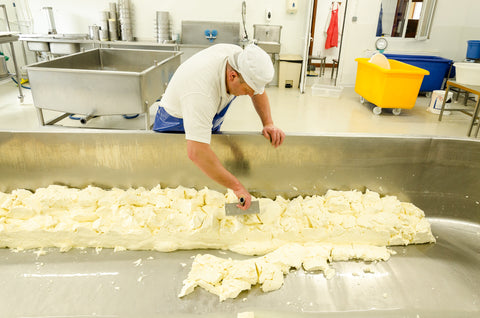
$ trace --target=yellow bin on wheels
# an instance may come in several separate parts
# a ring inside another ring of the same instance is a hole
[[[394,115],[399,115],[402,109],[410,109],[414,107],[424,76],[430,74],[427,70],[394,60],[389,59],[390,69],[383,68],[375,64],[369,62],[369,58],[357,58],[358,65],[355,86],[355,90],[361,97],[361,103],[367,101],[375,105],[373,109],[374,114],[379,115],[383,108],[391,108]]]

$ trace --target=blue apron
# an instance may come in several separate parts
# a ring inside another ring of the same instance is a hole
[[[159,106],[156,115],[153,127],[153,130],[159,132],[176,132],[183,133],[184,131],[183,119],[172,116],[166,112],[163,107]],[[212,132],[215,133],[219,131],[222,124],[223,124],[224,118],[229,107],[233,101],[237,97],[235,96],[222,110],[221,112],[215,115],[212,121]]]

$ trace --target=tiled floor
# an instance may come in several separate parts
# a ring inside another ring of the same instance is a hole
[[[386,110],[380,115],[373,114],[371,105],[360,104],[360,98],[351,87],[345,87],[340,98],[329,98],[317,96],[313,96],[311,88],[307,86],[305,94],[301,94],[298,89],[283,89],[276,87],[267,88],[271,104],[272,112],[276,124],[288,134],[334,134],[338,133],[406,135],[425,135],[459,137],[466,137],[467,130],[472,118],[460,112],[453,112],[440,122],[437,115],[426,110],[431,99],[424,97],[419,97],[414,108],[410,110],[403,110],[399,117]],[[2,79],[0,83],[0,130],[21,131],[25,130],[32,131],[98,131],[94,129],[86,129],[84,127],[108,129],[144,129],[144,120],[143,116],[133,119],[126,119],[121,116],[102,116],[91,120],[85,125],[80,124],[78,120],[65,119],[53,126],[41,126],[38,121],[30,90],[24,90],[25,100],[21,105],[17,98],[18,93],[15,83],[8,79]],[[232,105],[222,127],[222,131],[250,131],[257,132],[261,130],[261,123],[248,97],[240,96]],[[61,113],[45,111],[45,116],[48,121]],[[153,120],[156,110],[155,104],[150,110]],[[314,78],[309,78],[308,85],[312,84],[320,79]]]

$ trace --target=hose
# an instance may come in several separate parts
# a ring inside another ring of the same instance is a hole
[[[122,114],[123,118],[128,119],[133,119],[138,117],[139,115],[140,114],[136,114],[134,115],[123,115]],[[73,120],[78,120],[82,121],[82,119],[85,120],[85,118],[74,116],[74,114],[70,114],[68,117]],[[96,117],[98,116],[94,116],[92,117]]]
[[[10,77],[11,77],[12,81],[13,81],[18,85],[19,85],[17,81],[14,77],[14,74],[9,72],[7,67],[7,69],[6,70]],[[31,89],[31,87],[25,86],[22,84],[20,84],[21,87],[25,89]],[[4,55],[5,57],[6,62],[8,59],[8,57],[7,56],[2,53],[4,52],[0,52],[1,53],[0,55]]]
[[[18,85],[18,83],[13,76],[13,74],[8,74],[10,75],[12,80]],[[20,84],[21,87],[27,89],[31,89],[31,87],[24,86],[23,84]]]
[[[75,114],[71,114],[67,117],[69,117],[69,119],[76,120],[81,120],[81,117],[77,117],[73,115]]]
[[[133,119],[138,117],[140,115],[138,114],[130,115],[126,115],[124,114],[123,116],[122,114],[123,118],[128,119]]]

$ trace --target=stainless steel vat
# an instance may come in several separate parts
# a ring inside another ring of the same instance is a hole
[[[434,244],[392,248],[398,253],[387,262],[368,264],[374,273],[364,273],[364,262],[339,262],[332,265],[338,274],[328,281],[323,275],[300,270],[287,275],[283,288],[271,293],[263,293],[256,287],[235,299],[219,303],[217,297],[199,289],[181,300],[177,296],[195,254],[207,252],[222,257],[245,258],[234,253],[218,251],[180,251],[169,253],[102,250],[99,254],[92,249],[62,253],[52,249],[47,255],[38,257],[32,252],[13,253],[7,250],[0,250],[0,298],[6,306],[0,306],[0,317],[164,317],[236,317],[239,312],[254,311],[257,317],[475,317],[480,315],[480,156],[480,140],[421,137],[401,137],[370,135],[287,136],[284,145],[274,150],[261,135],[224,134],[213,136],[212,147],[226,167],[235,173],[246,186],[258,195],[273,196],[279,194],[289,197],[310,194],[322,194],[328,189],[370,189],[385,194],[397,195],[402,201],[410,201],[424,210],[431,223],[438,242]],[[10,191],[16,188],[34,189],[54,183],[78,187],[94,184],[105,187],[152,187],[159,183],[165,186],[209,187],[224,191],[205,176],[186,156],[184,135],[144,132],[117,132],[87,133],[26,132],[22,133],[0,132],[0,191]]]
[[[164,92],[166,85],[180,63],[180,52],[172,51],[135,50],[123,49],[95,49],[45,62],[33,64],[27,67],[33,95],[34,104],[37,109],[40,123],[45,126],[42,110],[45,109],[74,114],[90,115],[145,114],[145,130],[150,128],[149,108]]]

